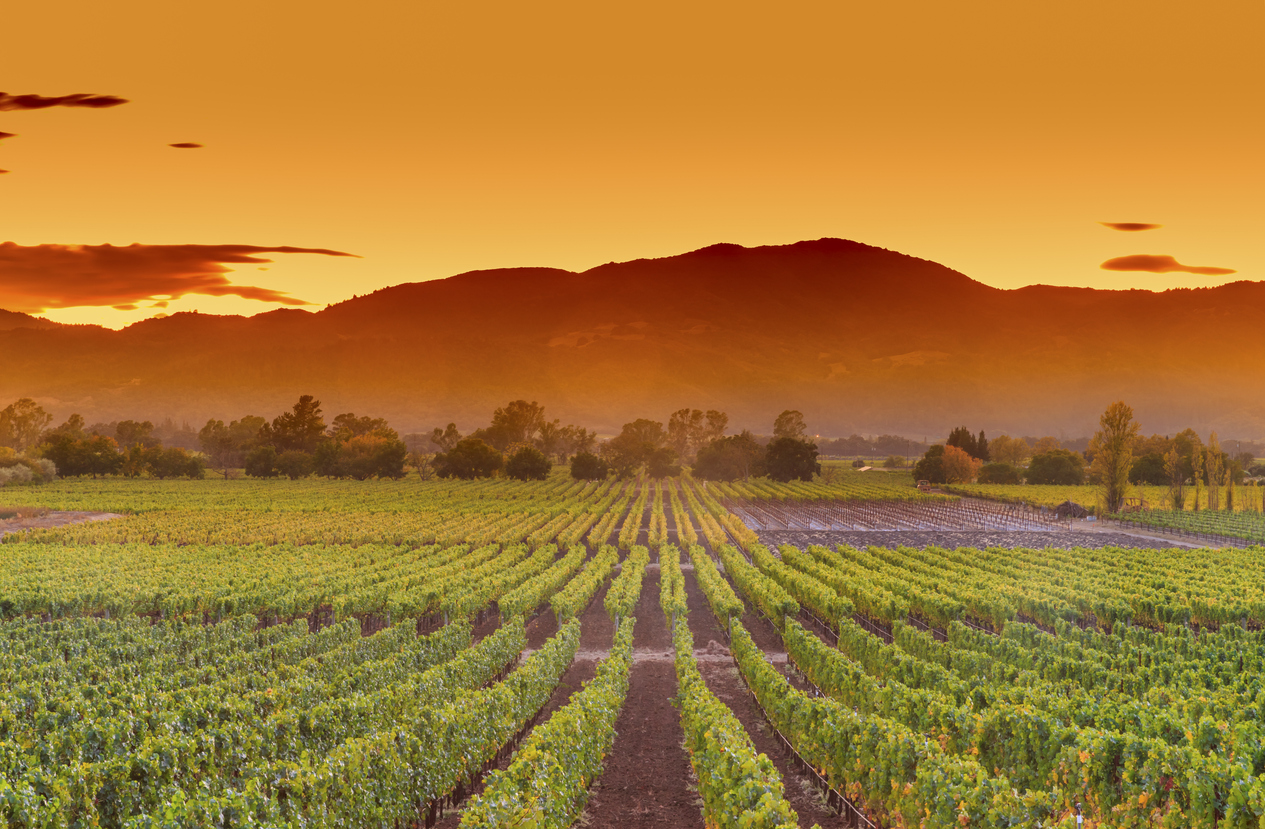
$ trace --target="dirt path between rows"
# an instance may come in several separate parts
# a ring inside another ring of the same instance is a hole
[[[731,657],[718,660],[701,658],[701,651],[713,642],[724,643],[724,634],[701,591],[692,570],[685,573],[688,612],[690,628],[695,640],[696,656],[702,674],[712,692],[731,709],[752,739],[757,751],[766,754],[774,764],[783,779],[785,797],[798,816],[800,828],[819,824],[823,827],[843,826],[843,819],[827,806],[810,778],[791,764],[753,696],[742,680]],[[780,638],[767,621],[748,611],[742,622],[770,661],[786,674],[789,668]]]
[[[659,605],[659,568],[648,568],[636,612],[637,622],[634,631],[634,659],[626,702],[616,725],[617,736],[603,771],[594,786],[584,813],[577,825],[596,828],[613,827],[636,829],[643,827],[703,827],[701,808],[687,755],[682,746],[684,737],[677,709],[670,704],[677,691],[671,638]]]
[[[124,517],[119,514],[111,513],[76,511],[54,511],[20,508],[13,508],[18,513],[16,517],[0,520],[0,537],[13,533],[34,529],[54,528],[73,524],[109,520]],[[0,509],[0,515],[9,510]]]
[[[567,703],[572,695],[596,675],[596,662],[607,656],[613,637],[613,625],[604,610],[603,602],[610,580],[580,616],[581,633],[579,650],[571,665],[563,675],[554,693],[540,714],[536,727],[546,722],[552,714]],[[527,655],[543,646],[559,629],[552,609],[546,608],[527,625],[528,645],[521,658],[525,660]],[[439,829],[455,829],[459,826],[463,809],[470,802],[469,798],[482,792],[487,775],[473,788],[465,801],[456,808],[447,812],[435,825]],[[504,770],[512,759],[512,755],[497,763],[495,770]]]

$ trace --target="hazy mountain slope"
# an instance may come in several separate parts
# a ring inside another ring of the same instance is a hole
[[[454,420],[468,428],[486,421],[492,408],[518,396],[538,400],[555,416],[609,430],[636,416],[660,418],[682,406],[725,409],[734,424],[765,428],[784,407],[800,408],[821,434],[882,431],[936,435],[961,422],[996,431],[1085,433],[1108,402],[1123,398],[1134,404],[1147,429],[1172,432],[1189,424],[1247,437],[1265,433],[1265,388],[1258,383],[1265,354],[1245,326],[1265,305],[1265,286],[1256,282],[1166,293],[1101,291],[1036,286],[1010,292],[987,287],[941,265],[853,242],[822,240],[779,247],[715,246],[665,259],[606,264],[583,273],[539,268],[477,271],[437,281],[398,285],[312,313],[286,309],[248,318],[184,314],[141,323],[119,332],[87,327],[5,325],[14,315],[0,315],[0,400],[34,395],[61,417],[73,410],[95,418],[171,416],[198,424],[208,418],[277,413],[302,393],[316,393],[331,414],[347,410],[384,415],[406,430]]]

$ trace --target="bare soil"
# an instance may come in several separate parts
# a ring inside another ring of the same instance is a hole
[[[571,665],[563,675],[553,695],[542,710],[536,725],[545,723],[553,713],[567,703],[572,695],[595,676],[597,660],[608,654],[613,635],[613,625],[606,615],[602,602],[605,592],[603,588],[581,617],[581,648]],[[538,615],[527,627],[528,651],[539,649],[558,629],[552,610],[546,610]],[[460,824],[462,808],[473,796],[482,792],[487,775],[472,788],[462,805],[448,812],[434,825],[440,829],[456,829]],[[603,650],[591,649],[585,653],[585,642],[600,636],[604,621],[606,630],[612,632],[602,643]],[[495,769],[503,770],[512,759],[512,755],[496,764]]]
[[[17,516],[0,520],[0,537],[13,533],[34,529],[45,529],[80,523],[109,520],[124,517],[118,514],[110,513],[75,511],[55,511],[38,508],[17,508],[0,508],[0,516],[14,511]]]
[[[715,660],[702,658],[698,652],[713,642],[724,643],[724,633],[707,603],[692,572],[688,572],[685,580],[691,632],[694,637],[700,671],[712,692],[731,709],[752,739],[757,750],[770,758],[783,779],[785,797],[798,816],[800,826],[807,828],[819,823],[822,827],[843,826],[843,820],[827,806],[809,776],[795,767],[766,720],[754,697],[743,682],[732,659]],[[769,622],[748,612],[742,622],[772,663],[788,676],[789,668],[780,638]]]
[[[670,635],[659,606],[659,568],[648,568],[636,614],[638,620],[634,629],[634,657],[627,700],[616,724],[617,736],[602,773],[592,789],[590,799],[578,825],[588,827],[703,827],[701,804],[692,781],[692,771],[684,748],[679,713],[670,703],[677,690]]]
[[[891,548],[904,547],[923,548],[931,545],[951,550],[961,547],[984,549],[991,547],[1044,549],[1048,547],[1058,549],[1117,547],[1150,549],[1180,546],[1207,546],[1155,536],[1121,532],[1113,530],[1036,532],[1018,531],[870,531],[758,531],[761,542],[771,547],[783,544],[791,544],[801,548],[814,544],[830,547],[845,545],[860,548],[871,546]]]

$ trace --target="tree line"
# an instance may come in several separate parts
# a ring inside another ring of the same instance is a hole
[[[617,435],[599,445],[595,431],[547,420],[542,405],[518,399],[494,411],[491,425],[463,437],[454,424],[435,429],[430,439],[443,450],[428,461],[439,477],[476,478],[499,474],[522,480],[547,478],[554,459],[563,461],[569,456],[570,474],[577,479],[596,480],[612,475],[623,479],[643,471],[656,480],[681,474],[683,464],[691,467],[693,476],[709,480],[733,480],[766,474],[778,480],[810,479],[820,471],[816,445],[807,440],[802,413],[787,410],[774,423],[774,438],[766,444],[746,429],[735,435],[725,435],[729,417],[721,411],[684,408],[672,413],[666,422],[641,418],[625,424]]]
[[[778,480],[810,479],[820,471],[816,444],[808,440],[802,413],[788,409],[775,419],[771,440],[745,430],[727,436],[728,416],[721,411],[684,408],[672,413],[665,422],[641,418],[624,425],[619,434],[601,443],[595,431],[547,417],[541,404],[518,399],[494,410],[490,424],[464,436],[453,422],[433,430],[428,439],[438,452],[410,451],[385,419],[343,412],[327,423],[319,399],[303,394],[291,408],[271,419],[251,414],[227,422],[212,418],[196,433],[187,427],[177,433],[182,441],[194,433],[201,453],[179,446],[167,446],[152,422],[128,420],[89,425],[76,413],[54,428],[51,416],[30,398],[19,399],[0,412],[0,469],[21,469],[0,474],[0,482],[50,480],[57,475],[68,477],[112,475],[203,478],[208,468],[229,477],[237,469],[252,477],[401,478],[410,465],[423,477],[473,478],[500,475],[521,480],[546,479],[555,463],[569,464],[571,475],[581,479],[631,476],[643,470],[656,479],[678,474],[685,464],[701,479],[728,480],[768,475]],[[168,422],[167,435],[177,430]]]
[[[954,428],[945,444],[930,447],[914,468],[915,479],[936,483],[966,483],[1078,485],[1088,483],[1101,487],[1103,506],[1113,513],[1119,509],[1133,485],[1165,486],[1167,506],[1183,509],[1193,488],[1193,509],[1234,509],[1234,489],[1250,478],[1265,477],[1265,464],[1255,463],[1256,445],[1236,446],[1233,453],[1223,446],[1214,430],[1206,443],[1191,427],[1171,436],[1155,434],[1143,436],[1129,406],[1120,400],[1107,408],[1100,419],[1100,427],[1082,452],[1063,445],[1055,438],[1012,438],[1003,434],[989,442],[981,429],[977,436],[965,427]]]

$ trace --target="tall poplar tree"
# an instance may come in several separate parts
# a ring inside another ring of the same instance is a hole
[[[1139,432],[1139,425],[1134,421],[1132,408],[1121,400],[1110,405],[1100,418],[1100,428],[1091,439],[1090,450],[1094,456],[1092,468],[1101,482],[1101,497],[1107,513],[1118,512],[1129,490],[1128,476],[1133,460],[1133,443]]]

